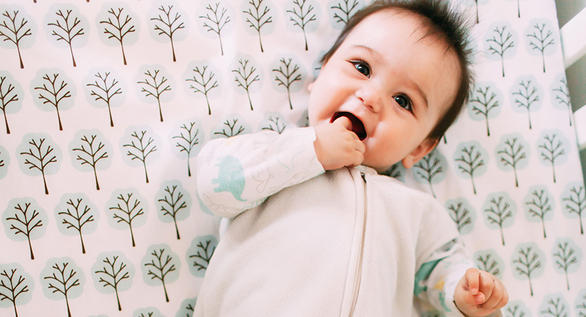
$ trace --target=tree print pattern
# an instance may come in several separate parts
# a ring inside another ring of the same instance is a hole
[[[160,36],[164,36],[168,37],[170,42],[172,54],[172,61],[176,63],[176,56],[174,43],[174,39],[175,33],[185,27],[184,22],[181,21],[181,15],[177,13],[172,14],[173,9],[173,5],[168,5],[166,9],[162,4],[158,9],[163,13],[149,20],[154,21],[154,29]]]
[[[224,52],[221,33],[225,26],[231,21],[230,17],[227,13],[227,9],[223,7],[219,1],[213,7],[210,3],[206,7],[206,14],[198,17],[203,20],[203,26],[208,32],[212,32],[216,34],[219,42],[221,55],[223,56]]]
[[[215,72],[207,72],[208,66],[202,66],[201,68],[196,66],[192,71],[196,74],[191,77],[186,79],[187,82],[194,82],[188,86],[196,93],[202,93],[205,97],[208,109],[208,116],[212,114],[211,108],[208,95],[211,90],[218,87],[218,83],[215,79]]]
[[[19,22],[17,17],[20,11],[16,10],[12,11],[12,14],[7,10],[2,13],[3,18],[0,24],[0,37],[5,41],[11,42],[16,47],[18,55],[20,68],[24,70],[24,66],[21,51],[21,41],[27,36],[32,36],[31,28],[27,26],[29,21],[24,18],[20,18]]]
[[[27,151],[18,153],[25,158],[24,165],[27,166],[31,170],[38,170],[41,174],[43,179],[44,189],[44,193],[49,196],[49,192],[46,179],[46,172],[49,166],[57,162],[57,156],[53,153],[54,147],[48,144],[44,148],[44,145],[46,138],[39,138],[38,141],[32,137],[28,143],[30,146]]]
[[[480,86],[473,90],[473,94],[468,103],[470,109],[475,115],[484,117],[486,125],[486,132],[487,136],[490,136],[489,120],[490,112],[496,110],[500,107],[500,103],[496,95],[488,85],[484,87]]]
[[[500,232],[501,244],[505,247],[504,228],[505,224],[513,219],[513,208],[511,200],[503,195],[496,195],[489,198],[485,208],[484,207],[485,218],[488,223],[493,226],[497,226]]]
[[[523,108],[527,111],[529,128],[531,131],[532,127],[531,116],[532,108],[540,98],[536,88],[532,80],[520,80],[517,90],[512,93],[515,103],[518,108]]]
[[[552,177],[554,184],[557,181],[555,167],[557,161],[567,154],[564,145],[560,140],[558,134],[553,133],[544,135],[538,145],[540,157],[542,161],[550,164],[552,169]]]
[[[112,211],[112,216],[114,220],[118,223],[123,223],[128,225],[131,238],[132,247],[136,246],[134,233],[133,228],[133,223],[138,216],[144,215],[144,210],[141,206],[141,202],[137,197],[133,197],[133,193],[127,193],[125,194],[120,194],[116,196],[117,201],[116,206],[109,207],[109,210]]]
[[[292,8],[285,11],[290,14],[289,19],[293,24],[295,26],[301,29],[304,35],[305,51],[308,51],[308,45],[306,32],[306,28],[308,24],[317,20],[316,16],[313,12],[314,8],[311,4],[307,5],[307,0],[293,0],[292,4]]]
[[[471,211],[467,204],[460,200],[452,201],[448,202],[446,208],[449,214],[451,219],[453,220],[457,227],[459,234],[463,233],[463,230],[468,227],[472,226],[472,222]]]
[[[180,235],[177,222],[177,217],[179,212],[188,207],[188,206],[184,198],[184,193],[180,190],[177,189],[178,185],[173,185],[171,186],[166,186],[164,189],[164,194],[163,198],[159,198],[158,201],[160,204],[160,210],[163,216],[171,217],[175,225],[176,237],[179,241]]]
[[[93,273],[99,276],[98,282],[101,283],[104,288],[108,287],[113,289],[116,298],[118,311],[122,311],[122,307],[120,302],[119,291],[120,284],[126,282],[124,281],[130,279],[130,275],[127,268],[127,264],[122,261],[118,261],[119,256],[114,256],[110,257],[106,257],[102,260],[103,266],[98,270]]]
[[[96,170],[98,163],[102,160],[109,158],[108,152],[106,152],[104,143],[97,139],[97,134],[93,134],[89,135],[83,135],[80,139],[82,144],[77,147],[71,150],[76,154],[76,160],[80,161],[81,166],[86,165],[91,167],[93,171],[96,186],[96,190],[100,190],[97,174],[97,170]]]
[[[538,218],[542,225],[543,239],[547,238],[545,223],[545,219],[552,210],[551,196],[547,190],[542,188],[537,188],[532,190],[531,190],[529,195],[525,202],[526,206],[526,210],[530,218]]]
[[[265,122],[265,123],[261,129],[264,130],[268,130],[276,132],[280,134],[282,134],[285,129],[286,129],[287,125],[286,121],[283,120],[283,119],[276,115],[271,115]]]
[[[0,76],[0,108],[3,112],[5,125],[7,134],[10,134],[10,130],[7,117],[7,108],[10,103],[18,101],[18,94],[14,90],[15,86],[10,83],[6,80],[6,76]],[[6,86],[5,85],[6,82]],[[5,88],[6,87],[6,91]]]
[[[568,306],[563,297],[559,296],[548,296],[542,305],[539,313],[543,316],[560,317],[564,317],[568,316]]]
[[[129,150],[125,153],[133,160],[137,160],[142,163],[145,176],[145,182],[149,184],[149,180],[146,162],[149,156],[155,152],[157,148],[152,137],[148,136],[146,130],[142,130],[139,136],[139,133],[135,131],[131,133],[131,142],[123,145],[123,148],[127,148]]]
[[[109,81],[110,72],[105,72],[102,76],[102,74],[98,72],[94,76],[99,79],[91,83],[86,84],[87,87],[96,87],[91,89],[90,95],[94,97],[96,101],[101,101],[106,103],[108,110],[110,125],[112,127],[114,127],[111,108],[111,101],[113,97],[119,94],[122,94],[122,90],[119,86],[119,81],[113,78]]]
[[[152,251],[150,254],[151,257],[150,262],[144,263],[144,266],[147,272],[147,275],[153,280],[158,280],[162,285],[164,292],[165,301],[169,303],[169,298],[166,285],[167,279],[169,274],[176,271],[176,267],[174,259],[165,248],[160,248]]]
[[[559,86],[553,89],[553,92],[555,96],[555,100],[560,104],[566,108],[568,112],[568,116],[569,126],[572,126],[573,116],[572,107],[566,79],[564,78],[559,81]]]
[[[553,250],[553,258],[554,266],[559,270],[563,272],[565,276],[566,288],[569,292],[570,288],[570,284],[568,276],[568,272],[578,265],[578,259],[577,251],[573,244],[568,241],[558,241],[555,246]]]
[[[266,25],[272,22],[272,16],[269,15],[270,9],[266,4],[262,5],[264,0],[249,0],[248,2],[249,6],[248,10],[243,10],[245,18],[245,22],[247,22],[249,27],[257,31],[259,42],[261,52],[264,52],[261,35],[261,29]]]
[[[66,202],[65,210],[59,211],[57,214],[61,216],[61,222],[67,230],[72,229],[77,232],[80,240],[82,254],[85,254],[86,252],[85,244],[83,238],[83,231],[85,226],[94,221],[94,212],[90,206],[85,202],[83,198],[78,198],[74,199],[68,199]]]
[[[507,136],[504,140],[499,146],[497,151],[498,161],[501,165],[505,167],[512,168],[514,173],[515,179],[515,187],[519,187],[519,180],[517,172],[518,168],[523,164],[527,162],[527,152],[524,145],[520,142],[518,137],[514,136]]]
[[[59,108],[61,104],[65,98],[72,98],[71,91],[67,89],[68,84],[63,80],[59,80],[59,73],[55,73],[50,76],[46,73],[42,78],[44,81],[42,85],[33,88],[39,91],[38,97],[42,102],[44,104],[48,104],[54,107],[56,111],[59,126],[59,130],[62,132],[63,128]]]
[[[486,166],[485,160],[481,152],[478,150],[477,145],[473,144],[468,146],[464,146],[459,152],[458,150],[455,160],[457,162],[457,166],[460,172],[470,177],[472,183],[473,193],[477,195],[477,190],[476,185],[474,181],[474,177],[479,171],[482,168]]]
[[[475,263],[479,269],[483,270],[492,274],[497,277],[502,278],[503,265],[502,265],[494,252],[490,251],[478,252],[473,256]]]
[[[218,242],[216,238],[211,235],[197,237],[197,238],[192,241],[190,248],[188,252],[188,261],[190,264],[190,269],[193,274],[199,277],[203,277],[207,269],[213,255],[216,249]]]
[[[30,291],[29,286],[25,278],[22,274],[17,274],[17,269],[10,269],[8,270],[4,269],[0,274],[0,301],[8,301],[12,303],[14,314],[15,317],[18,317],[17,304],[16,302],[19,297]]]
[[[432,185],[444,175],[444,167],[441,161],[438,157],[438,152],[434,151],[427,155],[414,165],[414,170],[416,177],[420,178],[429,184],[430,191],[435,198],[436,196],[435,192]]]
[[[527,34],[529,41],[529,47],[533,50],[537,51],[541,54],[542,60],[542,68],[544,74],[546,72],[545,59],[544,53],[547,48],[555,43],[553,36],[553,32],[547,28],[547,31],[545,23],[538,23],[533,26],[534,32]]]
[[[142,81],[138,81],[137,83],[142,85],[141,92],[143,92],[146,97],[151,97],[156,99],[158,107],[159,113],[160,121],[163,122],[163,117],[161,105],[161,97],[166,91],[171,91],[171,87],[167,83],[167,78],[164,76],[159,76],[160,69],[155,69],[151,72],[150,70],[145,71],[144,75],[147,77]]]
[[[192,152],[198,146],[200,142],[199,137],[199,128],[195,127],[195,122],[189,122],[189,127],[187,124],[183,124],[180,131],[181,131],[179,135],[173,136],[173,139],[177,139],[176,146],[180,152],[186,153],[187,157],[187,173],[188,177],[191,177],[191,173],[190,160]]]
[[[245,127],[241,124],[240,124],[238,119],[236,118],[234,119],[229,119],[224,121],[222,129],[214,132],[213,134],[219,136],[228,138],[229,137],[235,136],[245,132]]]
[[[258,75],[256,67],[248,65],[249,61],[248,59],[239,59],[237,68],[233,69],[232,71],[235,75],[234,79],[238,86],[245,90],[247,95],[249,104],[251,111],[255,110],[254,109],[250,96],[250,89],[251,85],[255,82],[260,81],[260,76]]]
[[[512,38],[513,36],[505,25],[501,27],[497,26],[492,31],[493,36],[487,39],[486,41],[488,44],[488,50],[491,55],[497,55],[500,57],[501,65],[501,71],[502,77],[505,77],[504,57],[507,52],[515,46],[515,44]]]
[[[55,294],[59,294],[64,297],[66,303],[67,311],[67,316],[70,317],[72,316],[70,308],[69,299],[70,293],[74,287],[81,287],[80,279],[77,277],[78,271],[68,267],[70,264],[70,262],[64,261],[60,263],[58,261],[51,266],[52,271],[50,275],[43,276],[43,279],[47,281],[47,287],[51,292]]]
[[[346,25],[351,16],[358,10],[359,4],[359,0],[341,0],[334,5],[329,8],[332,9],[333,15],[334,20],[338,23],[343,23],[341,24]]]
[[[43,221],[39,218],[40,212],[33,208],[31,208],[31,202],[27,202],[23,205],[19,203],[13,206],[14,212],[11,216],[4,219],[10,223],[10,230],[12,230],[15,236],[22,235],[26,237],[28,244],[30,256],[31,260],[34,260],[34,254],[31,241],[31,236],[32,232],[39,228],[43,227]]]
[[[278,86],[282,86],[286,88],[287,92],[290,109],[293,110],[293,107],[291,99],[291,94],[290,90],[293,83],[302,79],[302,75],[298,73],[300,67],[296,64],[291,67],[292,58],[287,59],[281,58],[279,67],[272,69],[275,75],[274,79],[277,83]]]
[[[576,215],[578,219],[579,225],[579,231],[582,236],[584,233],[584,228],[582,220],[582,215],[586,210],[586,194],[583,185],[577,185],[571,187],[566,195],[562,199],[564,208],[566,212],[570,215]]]
[[[125,52],[124,47],[124,38],[129,34],[136,31],[133,23],[132,25],[132,17],[127,14],[123,15],[124,8],[117,8],[117,10],[111,7],[108,11],[108,16],[105,20],[101,20],[99,23],[104,25],[104,32],[108,37],[108,39],[113,39],[117,40],[120,45],[124,65],[127,65],[127,61]]]
[[[513,256],[513,267],[517,275],[528,280],[529,284],[530,296],[534,295],[532,280],[532,276],[533,277],[542,272],[544,259],[542,255],[535,251],[537,246],[533,245],[526,245],[518,248]]]
[[[72,10],[58,10],[56,13],[57,17],[55,21],[47,24],[53,27],[51,34],[57,38],[57,41],[62,41],[66,42],[69,48],[70,53],[72,61],[73,67],[77,66],[74,55],[73,50],[72,44],[73,40],[77,37],[85,34],[84,29],[80,26],[81,20],[77,17],[71,16]]]

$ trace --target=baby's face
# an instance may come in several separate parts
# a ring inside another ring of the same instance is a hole
[[[455,98],[459,84],[459,62],[454,52],[446,49],[447,45],[433,35],[422,38],[426,30],[421,24],[421,17],[411,13],[394,9],[388,9],[371,14],[356,26],[322,68],[318,77],[311,87],[308,112],[310,125],[329,122],[342,115],[348,116],[353,124],[352,130],[361,138],[366,147],[363,164],[379,170],[383,170],[400,161],[408,168],[434,148],[435,142],[426,138]]]

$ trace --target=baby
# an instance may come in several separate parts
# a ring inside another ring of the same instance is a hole
[[[489,273],[476,269],[466,256],[453,223],[441,205],[427,194],[411,189],[393,178],[378,174],[399,161],[408,169],[432,150],[460,110],[467,96],[470,82],[463,27],[458,16],[442,1],[416,0],[375,2],[354,15],[332,47],[323,58],[321,71],[310,87],[308,110],[310,127],[288,129],[282,134],[267,131],[208,142],[197,157],[197,191],[201,203],[218,215],[231,219],[210,263],[197,300],[195,316],[367,316],[417,316],[416,302],[425,301],[448,316],[486,316],[499,311],[509,300],[503,283]]]

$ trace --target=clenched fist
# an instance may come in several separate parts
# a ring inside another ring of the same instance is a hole
[[[316,139],[314,142],[314,147],[319,161],[325,170],[333,170],[348,166],[356,166],[361,164],[364,158],[365,145],[352,130],[352,125],[350,119],[342,115],[331,123],[327,122],[323,122],[315,126]]]
[[[508,294],[502,282],[491,274],[487,272],[479,270],[475,268],[469,268],[466,272],[457,285],[454,296],[455,303],[459,310],[467,316],[487,316],[491,314],[508,303]]]

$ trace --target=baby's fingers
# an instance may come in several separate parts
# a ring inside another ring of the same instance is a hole
[[[502,282],[495,278],[494,284],[495,284],[491,295],[485,303],[480,306],[486,309],[497,309],[502,307],[507,304],[508,300],[508,294]]]
[[[475,295],[479,292],[480,284],[480,272],[478,269],[474,268],[470,268],[466,271],[465,275],[467,291],[468,291],[472,294],[470,295]]]

